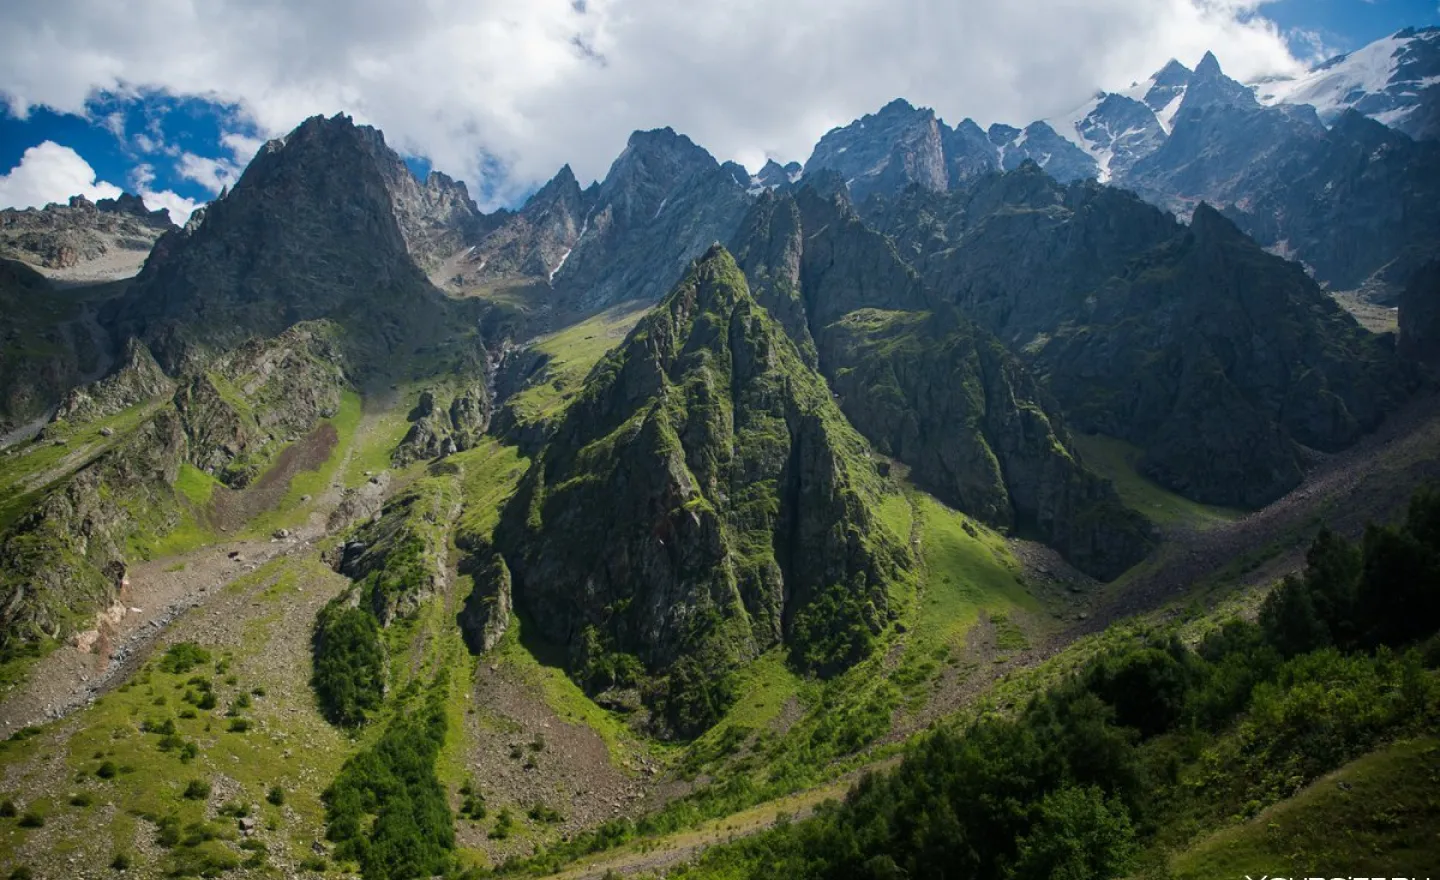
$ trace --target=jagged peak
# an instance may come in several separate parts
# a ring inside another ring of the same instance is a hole
[[[1217,208],[1202,200],[1196,206],[1191,216],[1190,230],[1196,241],[1202,243],[1215,243],[1240,240],[1248,242],[1249,240],[1239,228]]]
[[[919,112],[923,113],[930,108],[917,108],[904,98],[897,97],[886,104],[874,115],[881,116],[901,114],[913,114]]]
[[[1193,71],[1177,60],[1172,58],[1156,73],[1155,80],[1157,84],[1167,84],[1172,81],[1187,78],[1193,75]]]
[[[1198,77],[1212,77],[1225,76],[1217,58],[1211,51],[1207,51],[1194,71],[1194,75]]]

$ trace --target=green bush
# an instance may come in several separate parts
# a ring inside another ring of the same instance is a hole
[[[277,806],[281,806],[285,803],[286,799],[285,793],[282,787],[278,785],[272,785],[267,794],[267,801],[271,804]]]
[[[211,657],[210,653],[195,643],[189,642],[182,642],[170,646],[160,660],[158,666],[161,671],[173,674],[183,674],[196,667],[210,662]]]
[[[319,615],[316,632],[313,684],[323,712],[332,723],[343,726],[356,726],[363,723],[380,705],[384,690],[385,653],[377,621],[371,613],[338,600],[326,606]]]
[[[198,779],[194,779],[189,782],[184,790],[182,795],[185,799],[194,800],[204,800],[210,795],[211,789],[210,784],[206,781]]]

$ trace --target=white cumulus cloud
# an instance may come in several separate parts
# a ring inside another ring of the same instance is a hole
[[[228,161],[204,157],[187,152],[182,154],[176,168],[177,172],[182,178],[193,181],[213,193],[218,194],[222,188],[232,185],[239,176],[240,168]]]
[[[95,169],[73,149],[48,140],[25,150],[19,164],[0,177],[0,207],[39,208],[53,202],[64,203],[73,195],[82,195],[92,200],[118,197],[122,191],[118,186],[96,179]]]
[[[1100,88],[1124,88],[1174,57],[1192,66],[1210,48],[1238,79],[1298,70],[1284,35],[1263,16],[1265,0],[735,0],[726,3],[662,0],[428,0],[420,5],[396,0],[150,0],[51,0],[9,5],[0,15],[0,94],[17,115],[38,104],[77,113],[97,88],[131,95],[147,89],[235,103],[263,135],[281,135],[310,114],[343,111],[382,128],[392,144],[504,200],[547,178],[565,161],[585,180],[601,177],[632,129],[671,125],[718,155],[756,166],[766,157],[804,160],[818,136],[899,96],[934,107],[948,120],[1027,122],[1066,111]],[[226,144],[248,161],[255,142]],[[498,165],[500,178],[484,181],[482,169]],[[154,51],[156,33],[166,34],[166,51]]]

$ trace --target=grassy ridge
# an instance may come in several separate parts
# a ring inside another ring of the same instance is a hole
[[[581,387],[590,371],[608,351],[618,345],[629,331],[647,312],[647,307],[622,304],[560,331],[540,338],[532,349],[547,357],[542,373],[505,403],[519,425],[524,427],[549,421],[559,415]]]
[[[1426,737],[1390,745],[1351,763],[1249,821],[1206,837],[1170,861],[1173,880],[1192,880],[1266,873],[1275,876],[1314,876],[1344,868],[1383,869],[1387,876],[1418,877],[1434,870],[1440,836],[1440,738]]]

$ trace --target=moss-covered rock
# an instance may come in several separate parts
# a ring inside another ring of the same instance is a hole
[[[521,484],[495,536],[513,578],[514,601],[547,640],[567,648],[571,671],[591,690],[642,683],[615,680],[616,669],[648,675],[647,698],[673,732],[694,733],[716,720],[729,700],[727,674],[781,640],[787,640],[798,663],[828,673],[856,660],[888,620],[886,588],[907,560],[901,537],[890,535],[872,510],[883,488],[864,445],[833,404],[823,380],[809,369],[785,333],[755,301],[731,255],[716,246],[693,266],[679,286],[595,370]],[[634,665],[609,661],[626,655],[638,659]],[[831,614],[807,613],[823,605]]]
[[[382,626],[388,626],[396,619],[413,613],[425,600],[444,590],[449,578],[448,556],[451,530],[460,510],[458,491],[452,475],[439,475],[422,478],[386,503],[379,518],[362,526],[346,546],[338,570],[357,582],[361,603],[367,606]]]
[[[173,409],[165,406],[100,456],[51,489],[0,538],[0,641],[7,645],[21,640],[62,635],[95,611],[114,603],[125,571],[127,542],[139,530],[162,533],[180,522],[180,510],[173,487],[188,447],[180,418]]]
[[[477,383],[454,393],[448,408],[437,405],[436,390],[428,389],[422,392],[417,405],[410,415],[411,426],[391,456],[396,467],[403,467],[413,462],[438,458],[472,448],[479,443],[489,425],[492,410],[491,395],[485,385]]]

